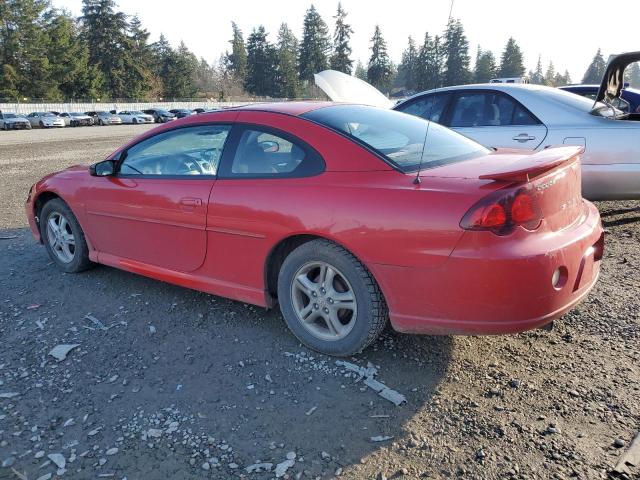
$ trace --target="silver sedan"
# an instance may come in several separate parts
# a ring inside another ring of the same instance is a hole
[[[618,117],[619,111],[603,106],[594,109],[594,101],[570,93],[549,87],[518,84],[485,84],[450,87],[421,93],[396,105],[393,109],[435,120],[488,147],[539,150],[555,145],[578,145],[586,148],[582,160],[582,183],[583,195],[590,199],[640,199],[640,122],[638,118]]]

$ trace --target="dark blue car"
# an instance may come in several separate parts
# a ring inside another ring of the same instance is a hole
[[[621,92],[621,98],[630,104],[628,106],[623,102],[618,101],[618,105],[614,104],[613,106],[623,111],[631,113],[640,113],[640,91],[629,87],[626,83]],[[560,89],[586,97],[594,100],[598,94],[600,87],[599,85],[569,85],[559,87]]]

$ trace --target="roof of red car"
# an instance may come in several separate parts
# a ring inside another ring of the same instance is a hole
[[[269,111],[293,115],[301,115],[310,111],[329,106],[334,105],[336,102],[322,101],[292,101],[288,102],[257,103],[234,107],[234,109]]]

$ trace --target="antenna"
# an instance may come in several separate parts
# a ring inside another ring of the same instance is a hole
[[[429,106],[429,108],[427,120],[428,122],[425,134],[420,160],[416,174],[416,176],[414,179],[413,184],[417,185],[421,184],[420,174],[422,167],[427,141],[430,126],[432,121],[431,118],[435,97],[432,97],[432,100]],[[452,17],[452,12],[455,0],[451,0],[450,8],[448,17],[447,24],[449,23]],[[435,94],[441,85],[440,85],[435,88],[433,93]]]

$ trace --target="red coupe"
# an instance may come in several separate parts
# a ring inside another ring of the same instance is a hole
[[[362,350],[380,334],[389,318],[396,331],[437,334],[496,334],[522,331],[548,324],[584,298],[598,278],[604,239],[598,209],[580,196],[580,147],[549,148],[541,152],[492,151],[442,126],[398,112],[357,105],[295,102],[252,106],[187,117],[146,132],[94,166],[75,166],[42,179],[30,189],[26,209],[33,235],[45,246],[55,264],[65,272],[79,272],[97,262],[202,291],[266,307],[279,305],[290,329],[307,346],[327,354],[350,355]]]

